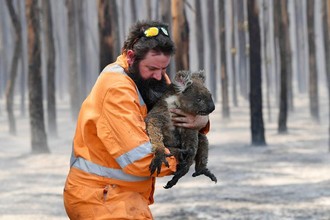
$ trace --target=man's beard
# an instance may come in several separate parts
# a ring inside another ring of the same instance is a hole
[[[159,81],[153,78],[149,79],[143,79],[140,74],[138,66],[139,64],[138,62],[134,62],[129,68],[129,75],[135,83],[147,107],[148,111],[150,111],[154,105],[165,92],[167,88],[167,84],[164,75]]]

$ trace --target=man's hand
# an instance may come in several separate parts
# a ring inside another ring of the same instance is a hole
[[[176,126],[188,128],[198,130],[200,130],[205,127],[209,120],[209,118],[208,116],[196,115],[197,116],[187,113],[186,113],[179,109],[170,109],[171,113],[173,113],[172,116],[172,120],[174,125]]]

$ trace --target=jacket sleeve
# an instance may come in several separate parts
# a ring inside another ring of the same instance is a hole
[[[138,97],[135,87],[126,82],[118,82],[111,88],[107,92],[103,102],[101,116],[97,124],[98,124],[97,134],[105,146],[107,151],[116,161],[125,173],[131,174],[137,176],[150,176],[149,166],[153,158],[152,148],[146,131],[146,127]],[[170,166],[169,168],[163,165],[161,172],[158,176],[163,176],[172,174],[176,169],[176,159],[173,157],[168,157],[167,159]]]
[[[209,132],[210,128],[210,122],[209,120],[205,127],[200,130],[199,132],[203,134],[207,134]]]

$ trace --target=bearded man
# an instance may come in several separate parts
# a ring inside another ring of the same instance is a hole
[[[64,189],[64,203],[66,211],[70,219],[153,219],[148,205],[152,204],[155,185],[155,176],[150,176],[149,166],[154,156],[149,138],[146,132],[145,117],[153,105],[166,90],[166,84],[170,83],[166,70],[175,51],[174,44],[170,37],[167,25],[163,23],[154,21],[143,21],[133,25],[125,42],[121,54],[114,63],[110,64],[102,71],[88,96],[82,104],[77,122],[76,131],[74,136],[70,170],[68,174]],[[173,109],[175,125],[197,129],[208,128],[208,116],[193,116],[185,113],[178,109]],[[176,169],[177,161],[173,156],[167,158],[169,167],[163,166],[158,176],[172,175]]]

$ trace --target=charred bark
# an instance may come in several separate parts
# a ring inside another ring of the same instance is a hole
[[[280,76],[280,109],[278,123],[278,133],[287,133],[287,123],[288,101],[288,74],[289,76],[288,70],[289,66],[288,65],[287,58],[289,52],[287,46],[289,38],[288,25],[287,2],[286,0],[281,0],[280,2],[276,2],[276,10],[278,15],[280,15],[279,28],[278,28],[281,34],[279,35],[280,53],[281,64],[280,71],[281,69]]]
[[[308,19],[307,17],[308,27],[308,34],[309,56],[309,91],[310,109],[310,113],[313,119],[318,122],[319,120],[319,110],[318,89],[318,77],[316,65],[316,45],[315,41],[314,16],[314,9],[315,5],[314,0],[308,0],[307,3],[307,13]]]
[[[330,32],[329,34],[330,28],[330,0],[323,0],[323,25],[324,43],[325,47],[326,71],[326,75],[328,91],[328,113],[329,117],[328,128],[328,149],[330,153]]]
[[[68,33],[69,61],[69,80],[70,84],[69,88],[70,96],[71,116],[74,121],[76,120],[79,112],[80,104],[80,90],[78,84],[78,72],[77,49],[77,30],[75,22],[77,17],[76,14],[75,5],[77,2],[73,0],[67,0],[66,3],[67,8],[68,12],[68,29],[70,30]]]
[[[219,0],[219,12],[220,32],[220,48],[221,68],[221,86],[222,94],[222,114],[223,118],[229,118],[230,116],[229,103],[228,82],[228,77],[226,61],[226,38],[225,17],[225,4],[224,0]],[[211,47],[210,50],[214,50]]]
[[[216,67],[217,59],[215,47],[216,43],[215,20],[215,14],[214,9],[215,11],[214,4],[214,0],[210,0],[208,1],[207,2],[207,11],[208,17],[207,15],[208,32],[207,36],[208,36],[209,56],[209,70],[207,76],[209,82],[210,88],[210,90],[214,98],[214,100],[218,100],[217,93],[216,94],[217,79],[216,74],[217,76],[217,69]],[[198,31],[201,32],[200,34],[204,32]]]
[[[231,20],[232,18],[231,25],[231,35],[232,43],[231,48],[232,66],[232,81],[233,99],[233,103],[236,108],[238,106],[237,89],[237,79],[236,60],[237,50],[236,43],[235,26],[237,22],[235,22],[236,18],[237,18],[235,9],[237,4],[236,0],[232,0],[231,3],[231,13],[232,11]]]
[[[297,69],[298,75],[297,73],[298,83],[298,91],[301,93],[305,93],[307,85],[306,80],[306,75],[307,75],[306,71],[309,71],[305,68],[306,56],[306,39],[305,31],[306,26],[304,22],[304,17],[306,14],[304,9],[303,8],[303,1],[299,0],[294,1],[296,12],[295,16],[296,20],[296,33],[297,39],[296,37],[297,59]]]
[[[205,68],[204,65],[204,35],[202,31],[201,30],[203,29],[202,22],[202,13],[200,0],[195,0],[196,18],[196,38],[198,62],[198,69],[201,70]]]
[[[248,94],[247,75],[248,74],[247,69],[247,47],[246,49],[247,41],[246,37],[247,27],[247,22],[245,16],[244,8],[244,4],[246,4],[246,0],[240,0],[238,1],[237,2],[237,11],[238,41],[238,63],[239,68],[238,73],[240,88],[240,92],[243,97],[247,99],[248,98]]]
[[[137,9],[136,4],[136,0],[130,0],[131,10],[132,22],[135,22],[137,20],[137,16],[136,7]]]
[[[14,98],[14,91],[17,74],[18,61],[20,57],[21,51],[21,24],[20,24],[18,16],[13,6],[13,2],[9,0],[6,0],[6,4],[8,8],[11,20],[13,24],[15,31],[15,47],[13,56],[11,64],[10,75],[10,76],[7,82],[6,91],[6,108],[8,115],[9,129],[9,133],[13,135],[16,135],[16,123],[15,119],[13,106]]]
[[[172,22],[172,26],[173,40],[176,46],[177,45],[178,45],[176,49],[175,59],[175,63],[176,71],[183,70],[188,70],[189,68],[189,27],[184,7],[184,1],[180,0],[171,0]]]
[[[46,18],[46,26],[45,24],[46,31],[46,35],[45,40],[46,38],[47,52],[47,109],[48,115],[47,113],[48,127],[48,133],[50,136],[57,137],[57,124],[56,119],[57,121],[56,108],[56,88],[55,81],[56,83],[55,76],[55,58],[56,60],[55,51],[55,47],[54,43],[55,41],[53,31],[53,25],[51,7],[51,1],[44,1],[43,4],[44,9]]]
[[[30,115],[31,137],[32,153],[49,153],[46,134],[45,129],[44,120],[42,86],[41,63],[41,53],[40,30],[40,23],[39,25],[40,18],[38,4],[38,0],[26,0],[26,12],[28,28],[28,44],[29,66],[28,76],[29,94],[29,111]]]
[[[270,93],[271,88],[270,90],[271,82],[270,84],[271,72],[271,68],[270,61],[271,59],[269,46],[269,33],[270,27],[269,29],[270,23],[269,14],[270,8],[269,1],[265,0],[263,2],[263,11],[264,15],[263,20],[263,32],[264,37],[263,44],[264,58],[265,68],[265,72],[264,76],[266,77],[266,87],[267,103],[268,117],[268,121],[271,122],[272,120],[271,114]]]
[[[171,13],[171,1],[165,0],[159,0],[160,2],[160,15],[161,21],[162,21],[168,24],[170,30],[171,28],[172,30]],[[172,67],[173,69],[174,65],[169,65],[166,71],[170,78],[173,79],[174,75],[174,71],[172,71]]]
[[[119,39],[117,27],[118,26],[116,1],[99,0],[98,17],[98,22],[100,42],[100,71],[102,71],[104,67],[113,62],[120,51],[118,44],[119,44]]]
[[[259,15],[257,4],[256,0],[250,0],[247,2],[248,6],[248,18],[249,28],[250,50],[250,98],[250,105],[251,125],[252,141],[252,145],[261,146],[266,144],[265,140],[264,129],[263,117],[262,110],[262,100],[261,62],[261,42],[260,38]]]

